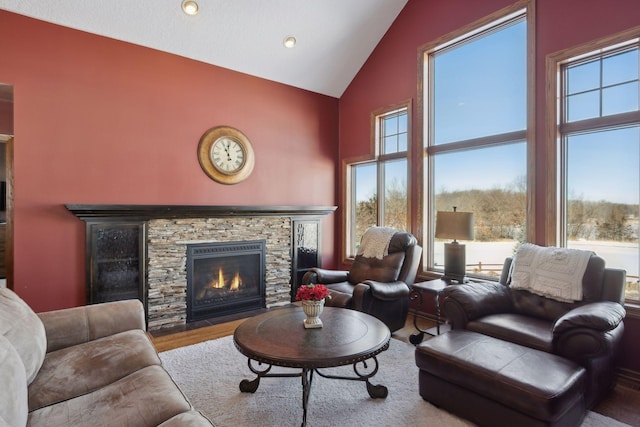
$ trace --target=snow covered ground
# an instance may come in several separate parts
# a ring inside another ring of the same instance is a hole
[[[570,248],[594,251],[598,255],[605,259],[607,267],[618,268],[626,269],[628,277],[638,277],[640,259],[639,258],[638,245],[631,243],[610,242],[592,241],[581,241],[577,242],[571,242]],[[466,246],[466,261],[467,265],[482,263],[482,265],[502,265],[506,257],[513,256],[517,243],[515,242],[473,242],[463,242]],[[435,248],[435,259],[439,265],[443,265],[444,255],[444,244],[440,243],[436,243]]]

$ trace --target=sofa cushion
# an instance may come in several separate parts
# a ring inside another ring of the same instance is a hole
[[[512,304],[515,312],[549,321],[554,321],[576,306],[574,303],[561,302],[553,299],[537,295],[527,291],[511,289]]]
[[[47,353],[39,374],[35,380],[29,387],[29,410],[31,411],[86,394],[112,383],[128,375],[145,367],[161,363],[155,349],[144,331],[140,330],[132,330]]]
[[[28,385],[32,382],[36,376],[43,362],[47,345],[45,330],[41,320],[25,302],[12,291],[6,288],[0,288],[0,334],[6,337],[12,344],[22,360],[24,367]]]
[[[397,280],[404,261],[405,255],[404,251],[403,252],[390,253],[382,259],[372,258],[368,258],[358,255],[355,259],[349,272],[348,279],[351,284],[355,284],[363,282],[367,280],[375,280],[381,282],[391,282]]]
[[[50,352],[75,345],[133,329],[146,329],[144,307],[139,299],[129,299],[57,310],[38,313],[38,317],[43,321],[47,338],[47,352]]]
[[[559,301],[532,293],[524,290],[517,290],[512,288],[512,294],[513,304],[515,311],[537,317],[553,321],[562,316],[570,310],[582,303],[580,302],[572,303]],[[589,258],[582,281],[583,302],[593,301],[597,301],[602,298],[603,288],[602,290],[605,266],[605,262],[601,257],[593,255]]]
[[[466,329],[503,340],[508,341],[539,350],[547,352],[552,352],[553,346],[552,322],[545,320],[520,314],[512,313],[500,313],[482,317],[468,323]]]
[[[324,303],[328,306],[346,308],[351,308],[352,297],[355,287],[348,282],[339,282],[341,283],[330,284],[326,285],[331,293],[331,298]]]
[[[15,426],[26,426],[28,411],[27,400],[27,383],[25,370],[19,354],[8,339],[0,335],[0,383],[2,386],[0,390],[0,426],[4,425]]]
[[[87,394],[33,411],[29,415],[29,425],[53,427],[60,426],[88,427],[101,426],[134,426],[138,427],[157,426],[180,413],[192,410],[193,408],[165,370],[159,364],[139,370],[121,379]]]
[[[594,255],[590,257],[583,279],[583,301],[598,301],[602,299],[605,267],[605,259]]]
[[[396,232],[391,238],[388,247],[388,254],[381,259],[373,257],[366,257],[362,255],[356,255],[348,275],[348,281],[354,285],[369,280],[374,280],[380,282],[392,282],[398,280],[405,258],[407,248],[417,244],[415,237],[408,233],[404,232]]]

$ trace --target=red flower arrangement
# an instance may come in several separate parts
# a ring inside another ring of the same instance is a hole
[[[300,301],[308,300],[319,301],[331,296],[329,289],[325,286],[321,284],[309,284],[307,285],[303,285],[298,288],[296,295],[296,300],[302,300]]]

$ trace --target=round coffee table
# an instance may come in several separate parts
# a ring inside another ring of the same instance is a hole
[[[384,385],[373,385],[369,381],[378,371],[377,355],[388,348],[391,335],[387,326],[376,318],[367,314],[344,308],[325,307],[321,317],[324,327],[314,329],[305,329],[303,323],[305,316],[301,307],[296,306],[272,311],[246,320],[234,331],[234,343],[237,349],[248,358],[249,369],[258,376],[253,380],[242,380],[239,387],[242,392],[255,392],[259,385],[260,379],[266,377],[301,377],[303,389],[303,415],[302,426],[306,425],[307,405],[314,372],[325,378],[364,381],[369,395],[373,398],[385,398],[389,392]],[[353,364],[356,376],[350,377],[331,375],[318,369]],[[301,369],[300,373],[269,373],[272,366],[278,366]],[[372,366],[367,365],[369,360],[373,361]]]

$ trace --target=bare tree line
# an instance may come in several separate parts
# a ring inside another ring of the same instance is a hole
[[[513,189],[492,189],[490,190],[472,190],[453,192],[442,192],[436,196],[436,205],[438,209],[448,207],[457,206],[458,210],[474,212],[476,240],[483,241],[496,241],[507,239],[524,241],[526,226],[526,192]],[[567,240],[593,240],[627,242],[635,242],[638,237],[638,206],[604,201],[596,201],[570,200],[567,209]]]
[[[475,241],[492,241],[511,240],[524,241],[526,237],[526,209],[527,203],[523,179],[515,184],[509,187],[484,190],[475,189],[462,191],[440,191],[435,198],[436,210],[451,210],[455,205],[458,211],[474,212]],[[638,206],[604,201],[569,200],[567,211],[567,231],[569,240],[594,240],[628,242],[635,242],[638,238]],[[406,191],[395,184],[392,188],[386,190],[385,205],[385,225],[401,229],[407,229],[407,200]],[[356,217],[357,237],[361,236],[367,228],[377,223],[377,195],[375,194],[356,204]]]
[[[602,240],[628,242],[638,240],[638,209],[637,205],[622,204],[603,201],[591,202],[580,200],[571,200],[568,207],[568,235],[570,240]]]

